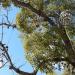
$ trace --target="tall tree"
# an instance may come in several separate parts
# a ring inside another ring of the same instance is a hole
[[[29,62],[31,63],[35,70],[33,73],[27,73],[29,75],[36,75],[36,74],[38,70],[42,71],[46,73],[52,72],[55,68],[55,64],[58,64],[58,69],[61,70],[61,66],[66,66],[63,61],[67,62],[68,64],[66,65],[71,64],[75,69],[75,23],[73,21],[73,17],[75,16],[74,11],[75,13],[75,1],[73,0],[1,0],[1,5],[6,8],[7,7],[8,7],[12,4],[16,5],[15,6],[20,8],[21,10],[16,16],[16,25],[18,29],[21,33],[22,38],[24,47],[25,49],[26,56]],[[27,74],[25,72],[21,72],[19,73],[23,73],[25,75]],[[12,69],[14,69],[13,67]],[[18,73],[20,72],[16,72]]]

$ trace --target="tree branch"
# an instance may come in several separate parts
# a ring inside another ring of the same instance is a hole
[[[59,34],[63,40],[65,48],[66,48],[66,51],[68,55],[69,60],[75,63],[75,51],[73,50],[71,42],[69,38],[63,25],[61,23],[58,29],[59,30]]]
[[[21,7],[30,9],[31,11],[44,18],[44,20],[48,21],[51,25],[55,26],[57,25],[53,22],[54,21],[50,19],[45,13],[40,10],[38,10],[34,8],[28,3],[22,2],[18,0],[12,0],[13,3]]]
[[[15,67],[13,64],[9,54],[5,46],[3,46],[5,45],[0,42],[0,46],[3,48],[0,50],[4,51],[7,58],[6,58],[10,64],[10,65],[9,69],[13,69],[16,73],[24,75],[36,75],[37,73],[37,71],[33,71],[32,73],[25,72],[20,70],[20,69]]]
[[[16,25],[17,24],[12,24],[4,23],[0,23],[0,26],[4,25],[2,26],[7,26],[7,28],[12,27],[13,28],[17,28]]]
[[[37,72],[34,71],[33,73],[30,73],[22,71],[19,69],[13,66],[10,66],[10,69],[13,69],[16,73],[24,75],[36,75]]]

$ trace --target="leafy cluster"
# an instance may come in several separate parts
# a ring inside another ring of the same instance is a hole
[[[61,37],[60,38],[59,31],[62,29],[58,30],[58,29],[54,27],[50,27],[50,24],[48,22],[44,21],[44,19],[36,14],[30,10],[26,8],[22,8],[20,12],[17,15],[16,20],[17,28],[22,32],[23,36],[22,38],[23,42],[26,55],[26,56],[28,60],[32,65],[35,69],[40,69],[41,71],[48,72],[52,72],[54,68],[53,64],[56,64],[58,61],[53,60],[56,58],[60,58],[59,59],[63,57],[63,58],[67,57],[67,54],[65,50],[64,44]],[[73,10],[74,6],[72,1],[70,0],[45,0],[47,1],[41,0],[24,0],[26,1],[22,0],[25,2],[27,2],[31,4],[31,6],[32,6],[38,10],[42,10],[43,11],[49,16],[50,13],[54,11],[58,13],[59,9],[61,13],[62,12],[68,10],[70,11]],[[74,34],[75,30],[75,26],[70,23],[70,25],[64,26],[65,29],[68,36],[72,41],[73,44],[75,33]],[[61,17],[59,13],[59,18]],[[56,18],[55,16],[54,18]]]
[[[56,62],[52,59],[57,58],[61,58],[62,57],[64,53],[62,44],[62,42],[60,47],[59,44],[60,43],[57,39],[52,36],[51,37],[49,32],[46,32],[46,33],[42,35],[41,33],[34,33],[30,35],[26,41],[25,46],[27,58],[33,66],[37,69],[39,69],[45,72],[49,72],[52,71],[52,70],[54,66],[53,65],[53,61],[54,63]]]
[[[30,10],[31,9],[25,8],[21,8],[21,11],[17,14],[16,19],[16,25],[18,29],[21,33],[23,37],[22,37],[24,48],[26,55],[26,56],[28,60],[32,65],[35,69],[40,69],[41,71],[48,72],[52,72],[54,68],[54,65],[52,64],[56,64],[59,62],[53,59],[58,58],[59,58],[59,59],[63,57],[63,58],[67,57],[67,54],[65,50],[64,44],[60,35],[59,36],[59,31],[61,31],[61,29],[59,30],[55,27],[51,27],[50,24],[41,17],[39,16],[35,13]],[[70,12],[74,10],[75,6],[75,1],[73,0],[18,0],[22,2],[28,3],[34,8],[38,10],[42,11],[47,14],[47,16],[53,20],[55,23],[56,21],[57,27],[58,25],[59,27],[58,22],[61,17],[61,14],[62,12],[67,10],[70,11]],[[73,46],[75,47],[74,36],[75,38],[75,25],[71,23],[70,22],[68,26],[64,25],[64,27],[68,36],[71,40]],[[7,7],[11,5],[12,0],[0,0],[0,5],[1,5],[6,8]],[[59,17],[55,16],[58,15]],[[53,14],[54,13],[56,14]]]
[[[29,12],[26,8],[26,10],[22,12],[17,14],[16,21],[18,29],[19,29],[23,32],[31,33],[33,30],[34,28],[35,30],[35,24],[34,26],[31,22],[32,20],[31,16],[33,16],[33,15],[30,10]],[[30,23],[29,24],[29,22],[30,22]]]

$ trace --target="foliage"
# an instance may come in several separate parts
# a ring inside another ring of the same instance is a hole
[[[62,75],[74,75],[73,72],[72,68],[73,70],[73,68],[70,64],[68,67],[67,65],[68,68],[65,67],[64,71],[63,71]]]
[[[24,48],[26,55],[26,56],[28,60],[32,65],[34,68],[48,73],[48,72],[52,72],[54,68],[53,64],[57,64],[59,62],[54,60],[55,58],[59,58],[59,59],[63,57],[64,58],[68,57],[67,54],[62,37],[59,35],[59,31],[61,31],[61,29],[58,30],[56,27],[49,26],[51,25],[45,20],[44,19],[43,17],[39,16],[35,13],[30,10],[31,9],[25,8],[21,8],[21,11],[17,14],[16,19],[16,25],[18,29],[22,33],[22,37]],[[18,0],[20,1],[28,3],[33,7],[38,10],[42,11],[47,14],[48,17],[54,21],[57,25],[59,28],[59,26],[58,22],[62,23],[62,24],[66,31],[67,36],[68,36],[71,41],[72,45],[75,46],[75,42],[74,44],[75,38],[74,39],[75,35],[75,26],[70,22],[73,20],[71,14],[73,10],[74,12],[75,5],[75,1],[73,0]],[[11,3],[11,1],[10,0],[6,0],[6,3],[5,1],[3,2],[1,1],[3,7],[6,7],[10,5]],[[54,13],[56,14],[53,15],[53,13]],[[67,12],[68,10],[69,12],[69,13]],[[16,6],[18,6],[17,4]],[[52,16],[51,15],[52,12]],[[66,13],[63,13],[64,12]]]
[[[0,4],[5,8],[9,6],[10,6],[11,0],[0,0]]]
[[[32,16],[31,12],[30,12],[27,10],[23,11],[22,13],[18,13],[16,19],[17,26],[20,30],[24,32],[30,33],[34,30],[32,29],[35,29],[35,26],[30,23],[29,23],[32,19],[32,18],[28,16]]]
[[[54,72],[53,73],[49,73],[46,75],[56,75],[56,73]]]
[[[51,26],[47,23],[49,22],[43,21],[45,20],[41,17],[40,17],[34,13],[30,10],[26,8],[25,9],[25,10],[22,8],[20,13],[17,16],[16,20],[17,26],[19,29],[20,30],[22,31],[23,37],[22,39],[24,39],[22,40],[26,42],[23,42],[26,54],[26,56],[28,60],[32,65],[34,67],[37,69],[40,69],[41,71],[48,72],[52,72],[54,65],[53,67],[53,63],[57,63],[56,62],[52,60],[55,58],[67,57],[67,52],[66,54],[64,44],[63,42],[59,34],[58,35],[59,31],[59,30],[54,27],[49,27]],[[42,0],[40,0],[42,1],[38,0],[34,1],[36,0],[30,1],[32,0],[27,0],[27,2],[28,2],[35,8],[40,10],[40,9],[46,13],[49,14],[50,11],[56,11],[61,10],[59,11],[64,11],[69,9],[71,10],[73,10],[68,7],[70,6],[66,7],[68,6],[66,5],[71,5],[71,1],[59,0],[49,0],[49,2],[48,3]],[[70,39],[74,40],[73,38],[75,34],[74,31],[75,31],[75,27],[72,25],[67,25],[69,26],[64,26],[66,30],[67,34],[70,38]],[[68,3],[65,3],[66,2]],[[29,20],[31,21],[28,21]]]

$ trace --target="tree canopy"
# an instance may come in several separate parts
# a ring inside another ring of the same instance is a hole
[[[21,32],[21,38],[23,42],[24,48],[26,55],[27,60],[30,62],[33,67],[34,67],[35,71],[39,71],[38,70],[42,71],[46,73],[52,72],[55,68],[56,70],[55,64],[58,64],[58,69],[61,70],[61,66],[65,67],[64,66],[64,62],[68,62],[67,63],[65,66],[67,67],[68,64],[74,67],[75,69],[75,24],[74,20],[75,12],[75,0],[1,0],[0,3],[2,7],[7,8],[11,6],[12,3],[15,6],[20,8],[20,10],[16,16],[16,25],[17,29]]]

